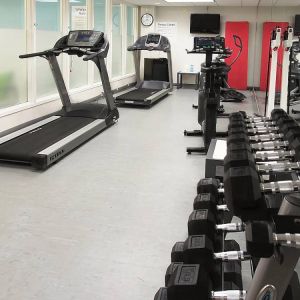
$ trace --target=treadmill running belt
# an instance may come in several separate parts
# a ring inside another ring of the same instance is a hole
[[[127,93],[121,95],[116,98],[117,100],[134,101],[143,101],[146,99],[161,90],[159,89],[151,89],[139,88],[141,89],[137,89],[130,91]]]
[[[8,160],[24,162],[30,162],[32,156],[38,153],[42,150],[48,147],[69,135],[83,127],[94,121],[95,120],[91,118],[73,117],[61,117],[51,122],[41,126],[33,130],[0,145],[0,160]]]

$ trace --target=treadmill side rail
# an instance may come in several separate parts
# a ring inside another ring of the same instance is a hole
[[[61,117],[59,116],[52,116],[50,117],[33,124],[20,129],[16,131],[10,133],[1,137],[0,138],[0,145],[13,139],[18,137],[22,135],[38,129],[40,127],[44,125],[53,121],[54,121]]]
[[[36,154],[32,158],[32,166],[38,169],[43,170],[49,167],[49,166],[57,161],[91,138],[105,129],[107,125],[105,120],[98,119],[71,134],[65,138],[45,149]]]

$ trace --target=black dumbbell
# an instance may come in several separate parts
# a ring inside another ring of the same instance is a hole
[[[203,209],[208,209],[213,212],[215,216],[217,216],[217,219],[221,221],[222,218],[223,220],[223,215],[224,213],[229,211],[229,210],[226,204],[218,204],[219,202],[218,200],[213,193],[199,193],[195,198],[193,204],[193,208],[194,210]],[[218,217],[219,215],[220,217],[219,219]]]
[[[225,199],[229,208],[235,215],[240,216],[243,220],[247,220],[250,216],[255,219],[261,217],[266,218],[264,209],[266,209],[263,199],[263,194],[287,194],[300,191],[300,180],[295,180],[261,183],[257,172],[251,166],[242,166],[240,167],[232,167],[227,170],[224,175]],[[261,215],[257,214],[257,212],[263,213]]]
[[[178,242],[173,246],[171,256],[171,262],[197,263],[201,264],[206,267],[208,271],[214,273],[215,271],[215,267],[217,262],[228,261],[240,261],[248,260],[251,258],[246,252],[242,251],[236,251],[218,252],[214,253],[214,249],[213,242],[205,235],[194,235],[188,237],[185,242]]]
[[[287,247],[298,248],[300,243],[300,235],[297,233],[283,233],[279,234],[274,232],[274,224],[266,221],[252,221],[247,223],[245,233],[246,231],[246,238],[247,250],[252,256],[263,258],[267,258],[273,256],[274,252],[278,246],[283,246]],[[289,228],[292,230],[294,228]]]
[[[243,300],[246,296],[246,292],[241,290],[235,290],[214,292],[212,289],[212,282],[209,274],[206,270],[204,266],[197,264],[181,264],[183,265],[178,265],[174,272],[171,276],[167,287],[159,289],[154,298],[154,300],[197,300],[201,299],[206,300],[215,300],[219,299],[236,300],[236,299]]]
[[[220,234],[231,232],[240,232],[244,230],[244,224],[240,223],[235,223],[217,224],[217,219],[215,214],[211,210],[207,209],[201,209],[195,210],[190,214],[188,221],[188,235],[196,235],[203,234],[207,236],[210,240],[214,241],[218,236]]]
[[[249,134],[256,134],[260,132],[277,131],[281,132],[284,134],[290,130],[290,129],[299,127],[299,125],[294,118],[291,117],[287,115],[284,115],[277,119],[277,121],[270,122],[268,123],[264,122],[254,123],[248,123],[243,120],[234,121],[230,121],[228,128],[229,132],[231,129],[234,134],[235,131],[241,130],[241,132],[245,132],[246,134],[249,130]]]
[[[284,139],[284,134],[280,133],[273,133],[265,134],[250,136],[244,133],[237,133],[235,134],[229,134],[227,140],[227,144],[233,143],[246,142],[251,143],[262,142],[266,142],[280,140]]]
[[[242,120],[249,123],[264,122],[270,122],[277,121],[280,117],[289,115],[283,110],[281,109],[274,109],[271,113],[271,117],[272,118],[260,116],[262,117],[256,116],[258,117],[249,116],[244,112],[242,111],[230,114],[229,118],[230,120],[231,121]]]
[[[246,150],[251,152],[262,151],[279,150],[283,149],[287,149],[289,146],[289,142],[284,140],[274,140],[276,141],[261,142],[253,143],[240,141],[235,143],[229,142],[227,146],[228,151],[237,151],[242,149],[242,150],[246,149]]]
[[[223,185],[218,179],[214,178],[204,178],[200,180],[197,185],[197,194],[205,193],[209,193],[213,195],[217,201],[218,202],[220,198],[218,197],[223,195],[224,192]]]
[[[224,274],[223,275],[224,282],[222,282],[222,275],[218,278],[220,283],[213,287],[217,290],[222,289],[222,285],[225,286],[225,289],[236,289],[243,290],[242,273],[241,264],[238,262],[232,261],[228,261],[230,262],[223,262],[222,266],[219,267],[221,267],[220,274]],[[178,266],[185,264],[182,262],[172,262],[168,267],[165,274],[165,286],[167,287],[169,283],[170,279],[172,275],[175,271]]]
[[[296,170],[300,165],[300,163],[294,162],[281,161],[283,157],[278,157],[279,155],[277,154],[273,156],[274,160],[270,159],[275,161],[276,159],[276,164],[266,163],[263,164],[256,161],[257,156],[246,150],[232,151],[228,150],[227,154],[224,160],[224,172],[228,172],[226,171],[233,167],[237,167],[250,166],[259,173],[272,172],[283,172],[287,171]],[[261,158],[260,161],[264,161]]]
[[[218,286],[218,279],[223,272],[224,279],[227,283],[227,287],[231,281],[233,283],[240,288],[238,289],[243,289],[241,274],[241,261],[223,261],[222,265],[218,264],[214,265],[214,269],[216,276],[213,276],[216,289]],[[167,283],[169,279],[176,266],[180,263],[183,263],[184,259],[183,255],[184,247],[184,242],[177,242],[173,247],[171,255],[171,261],[174,261],[170,265],[166,272],[165,280]],[[224,240],[223,243],[222,248],[219,247],[217,250],[222,250],[226,252],[234,252],[236,253],[241,250],[239,244],[234,240]],[[213,249],[216,250],[216,248]]]

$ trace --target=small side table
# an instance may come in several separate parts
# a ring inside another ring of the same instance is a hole
[[[177,73],[177,82],[178,86],[177,87],[178,89],[183,87],[183,75],[188,75],[195,76],[196,91],[197,90],[200,88],[200,72],[184,72],[180,71],[178,72]]]

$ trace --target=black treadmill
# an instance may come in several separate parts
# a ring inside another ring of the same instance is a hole
[[[34,120],[28,124],[11,130],[0,135],[0,161],[28,164],[38,169],[45,169],[94,136],[115,123],[119,116],[118,110],[115,105],[105,62],[109,48],[109,44],[103,32],[88,30],[79,30],[75,31],[70,31],[69,34],[59,39],[53,48],[45,51],[31,54],[21,55],[20,58],[26,58],[39,56],[48,60],[63,106],[61,110],[53,115],[38,120]],[[72,104],[56,57],[63,53],[83,57],[83,61],[93,61],[96,65],[100,73],[106,104],[99,104],[89,101],[82,103]]]
[[[139,106],[145,106],[149,107],[155,102],[161,99],[173,90],[173,77],[172,70],[171,47],[169,40],[166,37],[159,34],[155,33],[140,37],[132,46],[128,47],[128,51],[133,51],[134,57],[135,68],[136,76],[136,86],[125,91],[120,92],[114,95],[116,99],[115,102],[120,105],[121,104]],[[140,67],[141,51],[159,51],[167,53],[168,66],[169,82],[165,81],[153,80],[141,80]]]

